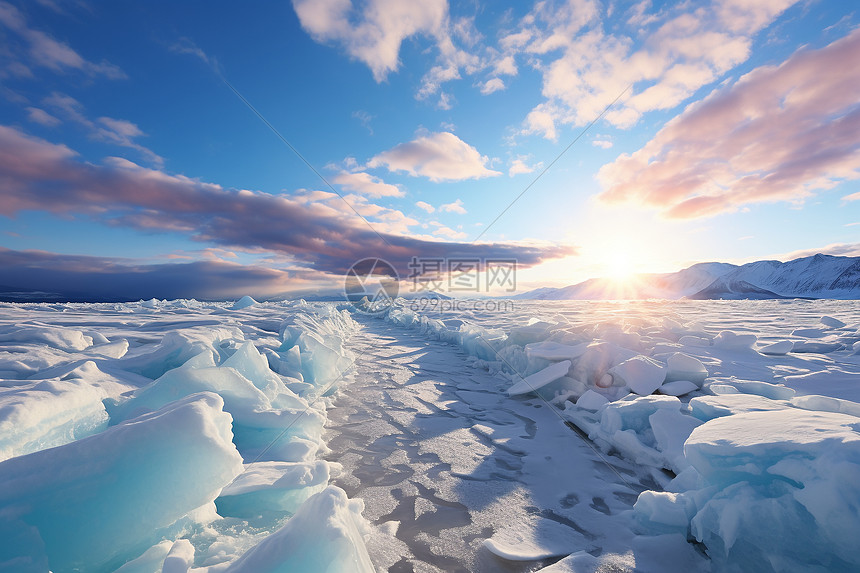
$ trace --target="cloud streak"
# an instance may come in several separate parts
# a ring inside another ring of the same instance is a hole
[[[831,189],[843,181],[860,178],[860,107],[856,101],[860,89],[860,32],[859,28],[846,37],[818,50],[801,49],[779,66],[763,66],[744,76],[734,85],[716,92],[704,100],[692,105],[668,124],[643,148],[601,168],[598,177],[605,189],[598,197],[606,203],[632,202],[656,208],[672,218],[697,218],[734,210],[745,204],[780,201],[801,202],[818,191]]]
[[[214,299],[235,298],[251,292],[256,296],[274,296],[307,284],[293,274],[283,270],[211,260],[185,263],[145,264],[114,258],[66,255],[34,250],[16,251],[0,247],[0,265],[4,270],[3,287],[23,290],[37,290],[59,300],[88,302],[105,301],[124,301],[155,298],[177,299],[182,298]]]
[[[370,256],[384,258],[405,274],[412,256],[516,258],[523,267],[533,266],[545,260],[572,255],[576,250],[569,246],[538,244],[500,243],[470,244],[426,240],[389,232],[388,228],[403,228],[416,223],[399,212],[371,204],[356,196],[349,196],[358,210],[381,230],[379,235],[371,230],[334,194],[318,191],[295,195],[273,195],[256,191],[225,189],[219,185],[143,167],[124,159],[110,158],[100,165],[82,162],[73,150],[23,133],[15,128],[0,126],[0,185],[4,190],[0,200],[0,215],[12,216],[25,209],[68,215],[85,215],[109,225],[126,226],[145,231],[164,231],[181,233],[199,241],[222,246],[285,254],[317,271],[334,274],[343,273],[358,259]]]
[[[6,61],[4,73],[23,77],[33,75],[29,68],[34,66],[46,68],[56,72],[75,70],[91,76],[99,75],[112,79],[121,79],[126,77],[125,73],[118,67],[108,62],[95,63],[87,60],[67,45],[54,39],[46,33],[32,28],[28,25],[24,16],[17,8],[6,2],[0,2],[0,24],[13,34],[14,38],[7,35],[4,40],[8,42],[6,49],[0,52]]]

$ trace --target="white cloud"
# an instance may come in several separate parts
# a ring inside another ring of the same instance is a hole
[[[383,81],[389,73],[398,69],[400,46],[404,39],[417,34],[434,36],[439,43],[447,39],[448,9],[447,0],[426,0],[419,2],[404,2],[400,0],[369,0],[357,9],[350,0],[293,0],[293,5],[303,28],[318,42],[335,42],[341,44],[350,56],[366,64],[371,70],[376,81]]]
[[[334,177],[333,182],[350,191],[371,197],[400,197],[404,195],[403,191],[395,185],[386,183],[378,177],[372,175],[365,172],[343,172]]]
[[[520,29],[502,39],[501,46],[533,55],[543,76],[543,94],[546,100],[534,108],[525,120],[524,133],[539,133],[550,140],[557,139],[557,124],[585,125],[597,117],[604,108],[631,86],[630,90],[605,117],[607,121],[619,127],[633,126],[645,112],[673,108],[694,94],[698,89],[715,81],[749,57],[752,37],[798,0],[769,0],[762,2],[746,2],[739,0],[713,0],[708,3],[683,3],[655,11],[650,2],[643,2],[630,9],[627,21],[608,18],[593,0],[571,0],[566,3],[549,1],[536,4],[534,10],[520,22]]]
[[[434,206],[426,202],[422,201],[417,201],[415,205],[428,213],[434,213],[436,209],[435,208]]]
[[[457,181],[502,175],[500,173],[487,168],[488,158],[450,132],[442,132],[420,137],[412,141],[398,145],[373,157],[367,164],[368,168],[386,167],[390,172],[403,171],[413,176],[424,176],[435,182],[444,181]]]
[[[445,237],[454,240],[461,240],[467,238],[468,235],[464,232],[455,230],[440,223],[434,221],[430,223],[437,228],[431,231],[432,235],[440,237]]]
[[[844,201],[856,201],[860,200],[860,192],[855,192],[857,193],[850,194],[842,197],[843,202]]]
[[[499,78],[493,78],[483,83],[480,90],[482,94],[487,95],[505,89],[504,81]]]
[[[462,200],[458,198],[454,202],[440,205],[439,210],[441,212],[448,212],[460,214],[466,214],[467,210],[463,206]]]
[[[508,173],[510,177],[520,174],[525,174],[533,172],[543,166],[541,162],[530,166],[527,162],[528,156],[517,156],[511,163]]]
[[[603,136],[597,135],[591,142],[593,146],[598,147],[604,149],[609,149],[613,147],[613,143],[608,136]]]

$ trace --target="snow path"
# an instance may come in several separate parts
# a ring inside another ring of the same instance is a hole
[[[343,464],[344,471],[332,481],[352,496],[365,500],[365,517],[379,527],[367,546],[378,569],[392,572],[457,571],[534,571],[559,559],[525,562],[506,561],[492,554],[482,543],[491,536],[514,544],[531,539],[547,539],[546,530],[561,531],[566,552],[628,552],[631,535],[626,510],[630,510],[640,490],[658,488],[650,479],[645,482],[629,463],[614,457],[608,460],[633,488],[622,482],[606,463],[539,398],[509,398],[504,392],[508,383],[470,365],[456,348],[371,318],[355,316],[365,330],[350,342],[357,356],[355,380],[341,388],[332,407],[325,440],[332,451],[325,458]]]

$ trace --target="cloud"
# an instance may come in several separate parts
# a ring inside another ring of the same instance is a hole
[[[364,172],[342,172],[333,179],[334,183],[339,185],[348,190],[371,197],[400,197],[404,195],[403,191],[395,185],[386,183],[379,178]]]
[[[59,254],[35,250],[17,251],[0,247],[0,265],[4,270],[4,286],[25,290],[37,290],[55,295],[58,300],[87,301],[125,301],[154,298],[176,299],[181,298],[216,299],[235,298],[247,294],[263,297],[281,294],[304,285],[307,279],[283,270],[251,265],[242,265],[217,259],[184,263],[147,264],[125,259]]]
[[[59,119],[39,108],[31,107],[27,107],[26,109],[28,113],[28,119],[33,122],[48,127],[54,127],[62,123]]]
[[[856,201],[860,200],[860,192],[855,192],[857,193],[850,194],[842,197],[843,202],[844,201]]]
[[[460,240],[465,239],[468,235],[464,232],[452,229],[437,221],[431,221],[429,224],[434,227],[432,234],[436,236],[445,237],[454,240]]]
[[[662,5],[656,9],[647,1],[628,8],[628,18],[609,18],[596,0],[569,0],[565,2],[549,0],[537,3],[532,11],[522,19],[518,28],[501,39],[500,46],[509,53],[523,53],[531,57],[543,75],[542,92],[546,99],[526,117],[524,132],[540,134],[554,141],[557,136],[557,124],[585,125],[595,119],[607,105],[631,86],[630,92],[605,116],[607,121],[619,127],[630,127],[646,112],[673,108],[747,59],[751,53],[752,37],[798,0],[771,0],[760,2],[743,2],[739,0],[715,0],[705,3],[682,3],[669,7]]]
[[[68,120],[83,126],[88,132],[92,139],[132,149],[139,152],[146,160],[160,167],[164,162],[163,158],[144,146],[133,140],[146,134],[135,124],[126,120],[103,117],[92,120],[87,117],[83,106],[79,101],[65,94],[55,92],[43,100],[43,104]]]
[[[609,137],[605,136],[597,135],[591,142],[593,146],[598,147],[604,149],[609,149],[613,147],[613,143]]]
[[[340,44],[350,56],[366,64],[371,70],[377,83],[385,80],[389,73],[397,70],[399,66],[399,50],[404,39],[417,34],[431,35],[441,41],[446,37],[445,29],[448,19],[448,6],[446,0],[431,0],[419,2],[403,2],[399,0],[369,0],[357,9],[350,0],[293,0],[293,6],[303,29],[317,41],[323,43],[331,42]]]
[[[75,70],[91,76],[101,75],[110,79],[121,79],[126,77],[125,73],[118,67],[107,62],[95,63],[88,61],[69,46],[54,39],[46,33],[29,27],[24,16],[17,8],[6,2],[0,2],[0,24],[15,35],[5,35],[4,40],[7,44],[6,49],[0,52],[6,72],[10,71],[15,75],[22,75],[22,66],[26,69],[27,65],[47,68],[55,72],[64,72],[70,70]]]
[[[374,134],[371,123],[373,116],[366,111],[362,110],[357,110],[352,113],[352,117],[359,120],[359,121],[368,131],[372,135]]]
[[[501,175],[501,173],[487,168],[488,158],[450,132],[442,132],[420,137],[410,142],[400,144],[389,150],[376,155],[368,163],[369,168],[385,167],[390,171],[404,171],[413,176],[424,176],[435,182],[444,181],[460,181]]]
[[[599,170],[598,177],[605,189],[598,197],[608,203],[634,202],[659,209],[670,218],[696,218],[734,210],[745,204],[780,201],[800,202],[817,191],[831,189],[843,181],[860,178],[860,114],[856,94],[860,92],[860,33],[859,29],[819,50],[801,49],[779,66],[763,66],[752,71],[732,86],[715,92],[704,100],[688,107],[682,114],[671,121],[645,146],[631,155],[625,154]]]
[[[352,195],[346,198],[372,222],[373,230],[333,193],[313,191],[295,195],[274,195],[256,191],[225,189],[219,185],[143,167],[125,159],[110,158],[100,165],[83,162],[69,147],[50,143],[7,126],[0,126],[0,185],[3,189],[0,214],[10,217],[25,209],[71,216],[85,215],[109,225],[124,226],[144,231],[176,232],[213,246],[284,254],[320,272],[343,273],[358,259],[373,255],[387,260],[405,275],[412,256],[439,257],[464,256],[498,258],[516,258],[523,267],[533,266],[543,261],[573,254],[574,247],[560,245],[509,243],[468,244],[425,240],[387,231],[417,223],[397,211],[368,203],[364,197]]]
[[[489,80],[482,84],[480,90],[483,95],[488,95],[497,91],[504,90],[505,86],[504,81],[497,77]]]
[[[466,214],[467,210],[463,206],[462,200],[458,198],[453,202],[445,204],[440,205],[439,210],[441,212],[448,212],[460,214]]]
[[[519,156],[512,161],[512,162],[508,172],[509,176],[512,177],[519,174],[525,174],[533,172],[542,167],[543,163],[539,162],[533,165],[526,164],[527,156]]]
[[[434,206],[426,202],[422,201],[418,201],[414,204],[417,206],[428,213],[434,213],[436,209],[435,208]]]
[[[779,260],[788,261],[800,258],[821,254],[837,256],[856,257],[860,257],[860,243],[834,243],[819,248],[798,250],[785,254],[774,257]]]

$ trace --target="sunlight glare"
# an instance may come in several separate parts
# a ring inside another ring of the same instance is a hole
[[[633,273],[633,264],[629,256],[625,253],[619,253],[617,252],[610,256],[606,263],[607,277],[617,281],[623,281],[629,278]]]

